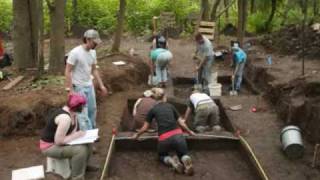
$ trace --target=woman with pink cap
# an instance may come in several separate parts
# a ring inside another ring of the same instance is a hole
[[[41,135],[40,144],[40,149],[45,156],[56,158],[66,158],[70,159],[71,165],[71,180],[83,180],[84,178],[85,172],[91,149],[89,145],[68,145],[66,144],[75,139],[85,135],[85,131],[79,131],[79,127],[77,121],[75,117],[77,112],[81,112],[83,107],[86,103],[86,98],[80,94],[76,93],[69,94],[67,105],[61,108],[56,109],[49,114],[46,125]]]

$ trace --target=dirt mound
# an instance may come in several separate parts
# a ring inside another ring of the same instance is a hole
[[[32,89],[29,80],[32,77],[25,77],[26,81],[13,88],[10,92],[1,92],[0,101],[0,136],[12,136],[16,135],[21,136],[21,135],[25,136],[36,135],[45,126],[45,117],[53,107],[60,107],[65,103],[67,95],[62,84],[57,84],[53,85],[49,83],[47,86],[42,86],[40,90]],[[107,57],[101,59],[99,64],[100,68],[101,77],[104,82],[112,92],[117,92],[132,88],[137,85],[146,83],[149,72],[149,68],[140,57],[133,57],[122,54],[118,54]],[[120,66],[116,66],[111,63],[115,61],[122,61],[126,62],[126,65]],[[26,89],[23,91],[20,89]]]
[[[286,55],[295,54],[299,56],[300,58],[303,54],[303,51],[302,46],[303,48],[302,35],[302,30],[301,26],[294,25],[290,25],[290,26],[285,27],[278,31],[267,35],[262,39],[261,44],[265,46],[267,49],[271,49],[278,52]],[[312,27],[307,26],[305,30],[304,40],[305,42],[305,55],[307,58],[314,59],[319,57],[320,53],[320,33],[316,31],[314,31]]]
[[[0,136],[23,135],[33,135],[39,133],[39,129],[41,129],[45,124],[45,118],[47,114],[52,107],[57,107],[62,106],[65,100],[64,96],[59,93],[55,93],[48,91],[49,93],[42,91],[34,91],[23,94],[14,96],[6,97],[1,97],[0,100],[2,102],[0,106],[0,118],[1,116],[0,125]]]
[[[114,54],[100,60],[99,64],[100,68],[99,72],[103,78],[104,83],[111,88],[112,92],[127,90],[137,85],[142,84],[146,84],[148,79],[149,72],[149,68],[147,64],[143,60],[143,59],[137,56],[131,56],[124,54]],[[118,61],[122,61],[126,63],[125,65],[116,66],[112,63]]]

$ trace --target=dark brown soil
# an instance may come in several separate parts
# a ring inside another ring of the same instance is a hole
[[[11,90],[3,93],[0,97],[0,108],[0,136],[7,136],[18,135],[29,136],[39,134],[39,130],[43,128],[45,124],[45,117],[53,107],[60,107],[64,105],[67,94],[63,89],[63,84],[44,85],[40,90],[31,88],[31,80],[26,80]],[[138,57],[132,57],[122,54],[114,55],[100,61],[101,71],[101,75],[105,84],[109,87],[111,92],[117,92],[127,90],[145,82],[148,72],[147,65]],[[113,61],[118,61],[121,60],[127,62],[127,65],[118,67],[112,64]]]
[[[211,179],[228,180],[232,179],[237,180],[250,180],[257,179],[255,174],[246,162],[246,159],[242,158],[242,154],[237,150],[218,150],[214,151],[191,151],[190,153],[193,159],[193,163],[195,167],[195,172],[194,176],[189,176],[177,174],[171,169],[171,172],[168,167],[158,161],[157,156],[154,152],[119,152],[114,154],[114,163],[111,172],[111,179],[135,179],[139,180],[146,179],[153,179],[158,180],[167,179],[172,180],[193,179],[206,180]]]
[[[288,26],[283,28],[277,32],[275,32],[271,34],[265,36],[262,41],[261,41],[264,46],[280,53],[288,55],[295,54],[301,57],[303,54],[308,58],[314,59],[318,59],[320,54],[320,33],[316,31],[314,31],[311,27],[307,26],[306,28],[304,37],[302,37],[302,33],[303,31],[301,26],[295,25],[290,25]],[[305,50],[305,52],[303,52],[303,47]]]

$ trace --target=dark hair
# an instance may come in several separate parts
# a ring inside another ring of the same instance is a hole
[[[82,38],[83,43],[87,43],[87,38],[85,37]]]
[[[202,40],[203,38],[202,34],[201,33],[197,33],[195,36],[195,40],[198,41]]]

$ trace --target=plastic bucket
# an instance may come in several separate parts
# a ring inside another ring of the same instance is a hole
[[[301,135],[301,131],[299,127],[290,125],[292,126],[286,126],[286,127],[282,129],[280,139],[282,144],[282,148],[285,153],[289,158],[294,159],[302,157],[304,152],[304,147]]]
[[[215,83],[217,84],[210,84],[208,85],[210,96],[221,96],[222,92],[222,85],[219,83]]]

